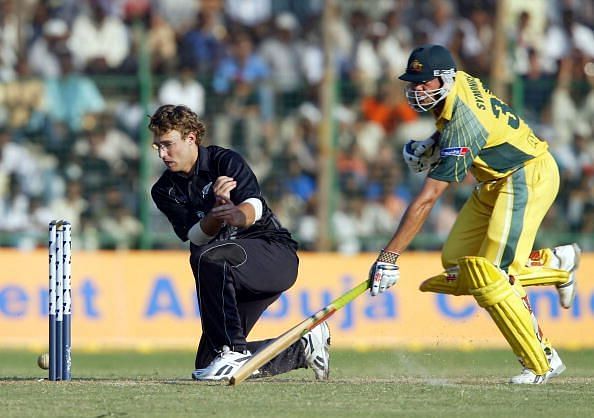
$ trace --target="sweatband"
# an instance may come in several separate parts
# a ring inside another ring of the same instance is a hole
[[[214,236],[207,235],[202,229],[199,221],[191,227],[188,233],[188,237],[191,242],[196,245],[202,245],[206,243],[211,240]]]
[[[255,214],[254,223],[260,219],[261,219],[263,212],[263,207],[262,202],[260,199],[256,198],[249,198],[245,200],[241,203],[247,203],[251,205],[254,209],[255,210]]]

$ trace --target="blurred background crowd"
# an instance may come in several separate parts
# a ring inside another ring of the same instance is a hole
[[[83,249],[182,248],[169,225],[147,197],[151,185],[165,168],[150,147],[146,118],[162,103],[185,104],[199,114],[207,123],[207,143],[231,147],[244,155],[258,176],[268,203],[306,250],[318,250],[319,217],[320,125],[323,119],[319,93],[325,72],[324,30],[331,39],[335,89],[332,110],[335,165],[330,222],[332,250],[348,253],[377,250],[393,232],[409,201],[425,177],[408,171],[401,158],[401,146],[409,139],[422,139],[433,133],[433,118],[411,111],[403,95],[403,84],[397,80],[413,47],[422,43],[439,43],[451,49],[461,69],[482,78],[487,85],[496,76],[505,83],[505,98],[544,140],[548,141],[562,171],[562,186],[557,202],[545,220],[538,244],[547,245],[576,240],[587,250],[594,250],[594,2],[553,0],[508,1],[504,17],[505,57],[494,55],[496,0],[347,0],[331,2],[329,25],[321,25],[325,0],[0,0],[0,245],[25,249],[46,245],[47,223],[56,217],[72,221],[75,247]],[[413,249],[439,249],[474,182],[470,175],[462,184],[452,187],[436,208]]]

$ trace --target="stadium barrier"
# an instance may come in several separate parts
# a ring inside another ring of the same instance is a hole
[[[194,282],[188,262],[189,253],[184,251],[78,252],[73,253],[72,280],[72,335],[73,351],[81,350],[130,348],[143,350],[162,349],[194,349],[200,333],[199,313],[196,305]],[[457,297],[419,292],[418,286],[422,280],[441,271],[439,253],[411,253],[401,259],[402,276],[398,285],[389,292],[373,298],[366,294],[357,299],[330,319],[334,346],[362,349],[397,347],[410,349],[427,348],[463,348],[502,347],[506,344],[487,314],[468,296]],[[0,347],[42,349],[47,346],[48,282],[48,263],[46,251],[23,252],[10,249],[0,250]],[[298,283],[269,308],[249,339],[265,338],[278,335],[317,310],[364,279],[376,254],[345,256],[336,254],[302,253]],[[556,290],[552,287],[532,287],[529,291],[530,299],[545,333],[557,347],[577,349],[594,347],[594,286],[594,254],[584,254],[579,273],[579,284],[576,302],[570,311],[559,307]]]

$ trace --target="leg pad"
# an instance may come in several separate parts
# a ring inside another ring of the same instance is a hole
[[[422,282],[419,289],[424,292],[431,292],[448,294],[457,296],[462,295],[469,295],[468,288],[469,290],[469,283],[465,276],[460,274],[459,267],[455,266],[446,270],[438,275],[432,277]]]
[[[533,316],[525,299],[525,293],[520,285],[512,286],[506,274],[486,259],[482,257],[464,257],[459,259],[460,274],[466,277],[469,283],[469,293],[474,296],[478,304],[486,309],[510,345],[515,354],[520,358],[524,365],[538,375],[546,373],[550,368],[546,357],[538,328],[534,326]]]

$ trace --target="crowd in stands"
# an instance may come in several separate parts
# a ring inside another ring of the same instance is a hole
[[[163,103],[186,104],[207,121],[207,143],[231,147],[243,154],[255,170],[268,201],[287,228],[294,232],[304,250],[316,250],[318,227],[320,124],[323,120],[320,92],[325,70],[324,31],[330,36],[336,85],[332,114],[336,149],[336,187],[328,197],[332,202],[331,225],[335,250],[347,253],[374,251],[392,233],[410,199],[425,177],[409,172],[401,160],[401,146],[409,139],[422,139],[433,133],[433,119],[409,109],[398,77],[412,48],[423,43],[439,43],[451,49],[460,68],[489,82],[495,75],[506,81],[509,102],[551,147],[561,168],[562,184],[558,200],[545,220],[539,243],[549,244],[569,233],[578,234],[586,251],[594,248],[594,3],[583,0],[543,0],[512,2],[504,18],[506,50],[502,74],[494,74],[494,53],[496,0],[347,0],[330,2],[329,26],[322,27],[323,0],[0,0],[0,245],[28,248],[45,245],[49,219],[70,219],[77,248],[139,249],[143,235],[150,229],[152,248],[180,247],[167,223],[148,199],[148,188],[164,168],[145,140],[147,115]],[[439,249],[467,195],[471,192],[475,182],[471,177],[451,188],[434,211],[414,249]],[[152,83],[140,82],[148,67]],[[149,205],[147,217],[141,222],[142,205]],[[141,99],[149,88],[145,107]]]

